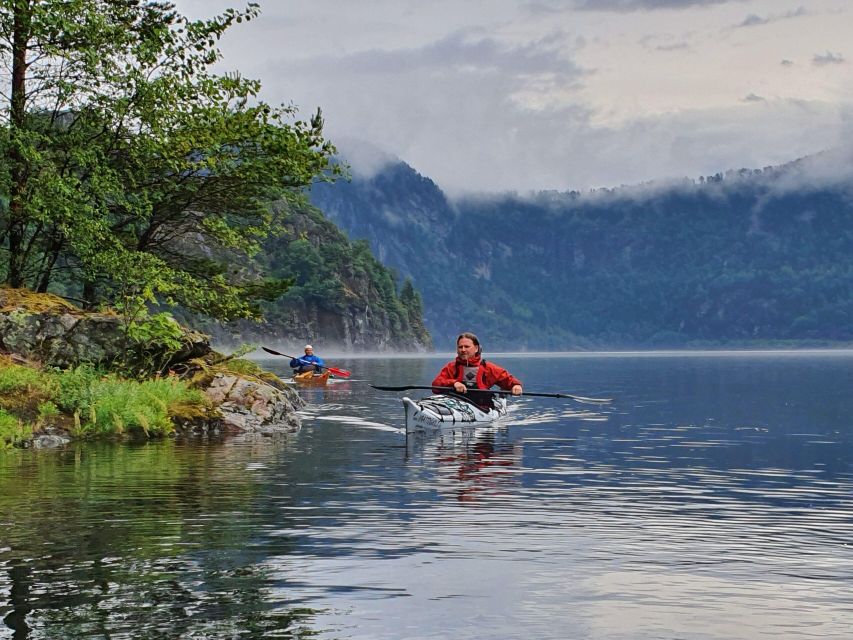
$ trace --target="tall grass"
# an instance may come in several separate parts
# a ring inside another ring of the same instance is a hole
[[[127,431],[140,431],[148,435],[167,435],[175,429],[171,417],[181,406],[189,404],[203,404],[204,396],[200,391],[188,388],[185,383],[172,379],[157,379],[141,382],[122,380],[112,376],[108,376],[92,383],[91,389],[91,403],[88,407],[90,422],[87,426],[99,433],[121,433]]]
[[[20,420],[0,407],[0,449],[9,448],[28,438],[32,435],[32,431],[30,427],[24,425]]]
[[[51,370],[43,371],[6,362],[0,362],[0,442],[13,444],[29,436],[25,424],[30,423],[39,426],[53,422],[62,423],[77,436],[135,433],[156,436],[166,435],[174,431],[173,415],[198,415],[207,405],[206,397],[201,391],[189,387],[185,382],[171,378],[160,378],[141,382],[121,378],[113,374],[106,374],[90,366],[81,366],[67,371]]]

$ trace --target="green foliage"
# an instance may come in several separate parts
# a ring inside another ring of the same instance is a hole
[[[200,404],[204,402],[202,392],[188,388],[186,384],[176,379],[157,379],[139,383],[119,379],[113,376],[106,376],[94,382],[91,387],[91,393],[94,400],[90,406],[90,422],[83,427],[97,433],[107,433],[142,432],[147,436],[169,434],[175,429],[169,414],[179,405],[187,403]]]
[[[174,378],[162,378],[140,382],[121,379],[114,375],[103,375],[89,367],[79,367],[73,371],[63,372],[59,377],[60,392],[57,403],[64,412],[77,415],[79,435],[94,434],[121,434],[127,432],[140,432],[148,436],[169,434],[175,429],[170,417],[181,404],[203,405],[205,401],[201,392]]]
[[[114,375],[106,375],[88,365],[65,371],[43,371],[4,363],[0,370],[0,439],[7,444],[14,444],[32,435],[32,428],[19,416],[31,416],[36,424],[43,424],[64,415],[74,418],[77,435],[101,434],[142,433],[149,436],[166,435],[174,429],[171,416],[186,412],[186,407],[206,407],[207,403],[205,396],[182,381],[172,378],[160,378],[143,382],[122,379]],[[27,392],[21,400],[22,390]],[[30,409],[27,399],[32,400]]]
[[[56,403],[60,409],[69,414],[77,414],[89,416],[95,400],[93,389],[98,380],[104,375],[89,365],[82,365],[75,368],[55,373],[59,388]]]
[[[0,407],[0,449],[5,449],[11,447],[32,436],[32,429],[22,424],[20,420]]]
[[[162,312],[153,315],[134,318],[128,326],[128,336],[136,343],[143,344],[153,341],[164,345],[173,352],[181,348],[184,331],[169,313]]]
[[[191,21],[178,14],[170,3],[75,0],[71,2],[6,3],[0,7],[0,60],[14,72],[11,90],[0,109],[5,125],[0,128],[0,194],[8,195],[8,206],[0,211],[0,260],[8,284],[46,291],[50,286],[83,298],[91,305],[139,295],[156,304],[178,305],[219,318],[256,317],[258,299],[267,299],[286,288],[286,282],[264,281],[262,275],[231,267],[257,252],[262,240],[276,230],[278,222],[267,204],[275,198],[298,198],[302,187],[340,172],[328,163],[334,148],[323,138],[321,113],[303,121],[291,106],[271,106],[259,100],[260,83],[237,74],[216,75],[211,71],[222,58],[216,43],[233,24],[258,17],[259,7],[251,2],[244,11],[229,9],[212,19]],[[25,44],[26,65],[12,55],[13,43]]]
[[[43,422],[59,415],[59,409],[53,401],[40,402],[38,406],[38,421]]]
[[[145,307],[140,307],[137,313],[129,319],[126,330],[131,343],[120,369],[126,374],[141,378],[145,378],[162,372],[180,350],[185,346],[186,332],[169,313],[163,312],[150,315]]]
[[[39,371],[29,367],[0,363],[0,394],[10,394],[35,390],[45,391],[49,389],[50,383],[48,379]]]

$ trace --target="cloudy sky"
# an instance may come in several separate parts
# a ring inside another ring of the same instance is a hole
[[[399,157],[449,192],[557,189],[588,189],[687,176],[693,178],[732,168],[760,168],[849,143],[853,129],[853,0],[260,0],[261,18],[234,26],[220,46],[225,57],[221,70],[237,70],[262,81],[267,102],[296,104],[306,116],[321,106],[328,136],[346,151],[352,139],[365,140]],[[189,17],[205,17],[244,3],[225,0],[177,0],[178,9]],[[370,166],[352,152],[356,168]]]

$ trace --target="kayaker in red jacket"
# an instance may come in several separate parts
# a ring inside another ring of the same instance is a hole
[[[502,367],[482,359],[480,343],[476,335],[467,332],[459,335],[456,342],[457,348],[457,358],[446,364],[432,382],[432,387],[453,387],[458,394],[467,394],[471,401],[487,410],[492,407],[493,394],[477,393],[477,389],[489,389],[495,385],[515,395],[521,395],[523,391],[522,383]],[[434,389],[435,393],[441,393],[439,389]]]

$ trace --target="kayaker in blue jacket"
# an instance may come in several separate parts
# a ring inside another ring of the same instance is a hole
[[[294,370],[294,374],[303,373],[313,369],[319,373],[325,365],[324,361],[319,357],[314,354],[312,345],[308,344],[304,348],[305,355],[301,357],[291,359],[289,366]]]

